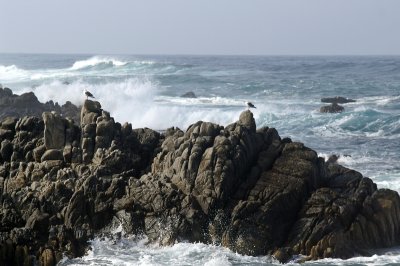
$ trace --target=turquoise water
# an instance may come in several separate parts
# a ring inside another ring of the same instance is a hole
[[[339,162],[358,171],[371,178],[381,187],[387,187],[400,192],[400,57],[309,57],[197,56],[59,55],[0,54],[0,83],[13,89],[17,94],[33,90],[41,101],[55,100],[62,104],[68,100],[80,105],[84,99],[82,92],[84,88],[92,92],[106,110],[120,122],[130,121],[134,127],[148,127],[160,130],[173,126],[184,129],[198,120],[209,121],[226,125],[238,119],[240,113],[246,109],[244,101],[252,101],[257,107],[253,112],[258,126],[276,127],[282,137],[290,137],[294,140],[303,142],[324,157],[334,154],[341,155]],[[325,265],[388,265],[400,262],[399,250],[394,249],[382,256],[345,261],[330,260],[319,262]],[[345,112],[338,114],[320,114],[318,110],[322,104],[319,99],[331,96],[342,96],[356,99],[355,103],[345,104]],[[148,258],[157,260],[158,255],[173,255],[180,246],[155,249],[139,247],[138,242],[130,241],[127,247]],[[204,245],[199,252],[205,256],[220,252],[227,255],[226,264],[245,264],[249,258],[220,250],[215,247]],[[95,260],[111,246],[102,241],[93,243]],[[194,99],[186,99],[179,96],[192,90],[198,97]],[[198,249],[197,244],[184,244],[189,249]],[[258,257],[249,264],[257,264]],[[213,265],[204,260],[202,265]],[[100,248],[100,255],[94,251]]]

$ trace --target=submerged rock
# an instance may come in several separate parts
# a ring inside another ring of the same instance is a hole
[[[347,258],[360,254],[368,254],[368,249],[394,246],[400,244],[400,198],[397,192],[385,189],[378,189],[374,183],[357,172],[339,165],[335,160],[325,162],[315,151],[298,142],[292,142],[289,138],[282,139],[274,128],[257,128],[251,111],[242,112],[238,121],[226,126],[200,121],[193,124],[185,131],[175,128],[168,129],[164,135],[150,129],[133,129],[131,124],[119,124],[96,102],[87,100],[82,108],[80,126],[51,112],[43,114],[43,120],[36,117],[8,118],[2,121],[0,128],[12,132],[1,136],[0,163],[0,265],[36,265],[54,265],[64,256],[76,257],[85,254],[90,239],[99,234],[109,233],[113,225],[120,224],[128,234],[145,233],[150,240],[165,245],[184,239],[194,242],[217,243],[242,254],[255,255],[271,255],[283,262],[298,254],[304,254],[308,260],[329,257]]]

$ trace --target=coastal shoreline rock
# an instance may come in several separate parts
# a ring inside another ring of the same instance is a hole
[[[29,92],[19,95],[13,94],[12,90],[6,87],[2,89],[0,86],[0,121],[7,117],[41,116],[43,112],[49,112],[54,111],[60,114],[64,117],[69,117],[76,122],[79,123],[79,114],[80,108],[68,101],[64,104],[60,106],[57,102],[49,101],[45,103],[41,103],[37,98],[33,92]]]
[[[237,122],[224,126],[202,121],[195,122],[185,131],[172,127],[162,134],[148,128],[133,129],[131,123],[119,124],[96,101],[86,100],[81,111],[79,125],[53,112],[42,113],[39,117],[29,116],[2,119],[0,126],[0,265],[54,265],[65,256],[74,257],[83,256],[87,251],[90,239],[108,232],[112,224],[121,224],[126,234],[144,233],[151,242],[169,245],[183,238],[188,241],[219,244],[241,254],[254,255],[273,255],[283,263],[298,253],[304,255],[307,261],[329,257],[347,258],[360,254],[368,254],[369,249],[400,245],[400,198],[397,192],[378,188],[372,181],[358,172],[339,165],[336,161],[326,161],[304,144],[280,137],[276,129],[267,127],[257,128],[251,111],[243,111]]]

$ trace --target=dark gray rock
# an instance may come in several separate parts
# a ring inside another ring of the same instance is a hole
[[[338,103],[334,103],[332,104],[327,106],[323,106],[320,108],[320,112],[323,113],[339,113],[344,111],[344,107],[337,104]]]
[[[41,158],[41,162],[53,160],[63,161],[63,154],[61,150],[57,149],[50,149],[45,151]]]
[[[8,138],[2,140],[0,150],[0,265],[16,263],[53,265],[66,256],[75,257],[84,255],[90,239],[101,234],[109,235],[112,227],[121,224],[128,233],[145,233],[150,241],[168,245],[183,239],[194,242],[216,243],[242,254],[255,255],[273,254],[279,261],[288,261],[292,255],[303,254],[306,260],[330,257],[348,258],[357,254],[367,254],[369,248],[389,247],[400,244],[400,198],[396,192],[377,188],[373,182],[359,173],[318,157],[316,152],[302,144],[287,138],[282,139],[274,128],[263,127],[257,130],[253,114],[249,111],[242,112],[238,121],[225,127],[202,121],[193,124],[185,132],[177,128],[170,128],[162,134],[150,129],[132,129],[132,125],[116,123],[109,113],[102,110],[100,104],[86,100],[81,113],[82,117],[80,126],[75,126],[73,122],[50,113],[44,114],[44,119],[28,116],[9,122],[1,122],[0,129],[12,131]],[[48,148],[56,146],[60,149],[46,149],[46,137]]]
[[[64,148],[65,143],[66,123],[67,122],[58,115],[54,113],[46,112],[45,111],[42,115],[45,127],[44,132],[44,142],[46,149],[60,149]]]
[[[7,130],[15,131],[15,126],[18,120],[18,118],[14,117],[6,117],[1,123],[1,128]]]
[[[194,92],[190,91],[188,92],[187,92],[181,95],[180,97],[185,98],[197,98],[196,94]]]
[[[14,131],[0,128],[0,140],[2,140],[7,139],[12,140],[15,134],[15,132]]]
[[[37,208],[28,219],[25,226],[26,228],[30,228],[31,229],[36,230],[43,234],[48,232],[49,220],[49,214],[47,213],[41,213]]]
[[[343,104],[347,103],[356,102],[356,100],[351,99],[339,96],[335,96],[337,97],[333,97],[323,98],[322,97],[321,102],[327,103],[338,104]]]
[[[0,151],[1,159],[2,157],[3,161],[10,161],[12,153],[13,153],[13,146],[9,139],[8,141],[7,139],[1,142]]]

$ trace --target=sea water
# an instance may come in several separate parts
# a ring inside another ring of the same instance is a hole
[[[289,137],[317,151],[319,155],[326,158],[333,154],[339,155],[339,163],[356,170],[369,177],[381,188],[390,188],[400,192],[400,57],[390,56],[379,57],[325,56],[315,57],[293,56],[144,56],[122,55],[60,55],[0,54],[0,83],[18,94],[33,91],[41,102],[52,100],[62,104],[68,101],[80,106],[85,98],[82,92],[84,88],[93,93],[104,109],[109,111],[118,122],[131,122],[134,128],[147,127],[157,130],[163,130],[174,125],[184,130],[191,124],[201,120],[226,125],[237,120],[241,112],[246,109],[245,101],[251,101],[257,108],[252,110],[258,126],[276,127],[281,137]],[[86,257],[72,260],[64,259],[61,265],[273,265],[278,264],[272,258],[242,256],[222,247],[202,244],[178,243],[169,247],[148,246],[145,240],[130,237],[117,240],[93,240],[91,244],[92,249]],[[378,255],[341,260],[329,259],[307,263],[311,265],[400,265],[400,248],[376,251]],[[337,114],[321,114],[318,109],[323,105],[320,98],[342,96],[354,99],[354,103],[344,104],[345,111]],[[179,97],[189,91],[195,92],[197,98],[185,98]]]

